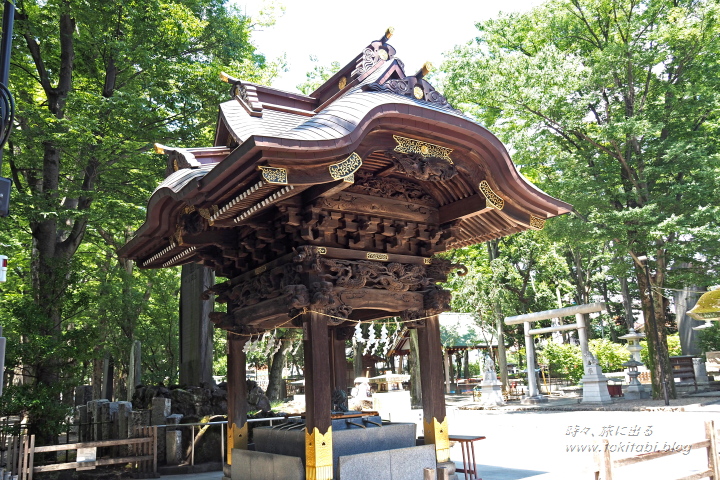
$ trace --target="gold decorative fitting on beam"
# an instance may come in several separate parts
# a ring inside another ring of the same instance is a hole
[[[395,28],[391,26],[390,28],[389,26],[385,33],[385,39],[390,39],[394,33]]]
[[[222,81],[227,83],[228,81],[229,83],[229,76],[227,73],[223,72],[221,72],[219,76]]]
[[[353,152],[351,155],[341,162],[329,166],[329,173],[334,180],[344,179],[354,174],[362,165],[362,159],[357,153]]]
[[[384,61],[388,60],[389,56],[387,51],[385,49],[381,48],[379,48],[377,52],[378,57],[382,60]]]
[[[145,261],[143,262],[143,266],[146,266],[153,262],[164,255],[169,252],[177,246],[178,245],[173,242],[171,242],[168,247],[165,248],[151,257]]]
[[[432,63],[428,61],[424,63],[420,71],[423,77],[427,75],[432,71],[433,67]]]
[[[347,77],[344,76],[340,78],[338,82],[338,89],[341,90],[347,85]]]
[[[312,433],[305,431],[306,476],[306,480],[331,480],[333,476],[332,428],[331,425],[325,434],[320,433],[317,427],[314,427]]]
[[[372,260],[387,261],[389,258],[389,254],[371,252],[367,252],[366,257],[368,260]]]
[[[173,235],[173,237],[179,246],[182,246],[184,242],[182,237],[183,231],[182,227],[178,224],[177,226],[176,224],[176,229]]]
[[[424,258],[423,261],[425,265],[431,265],[432,263],[432,259],[430,258]]]
[[[259,166],[258,168],[262,171],[262,175],[264,180],[271,184],[287,184],[288,182],[287,170],[283,168],[272,167],[266,166]]]
[[[530,216],[530,227],[534,229],[541,230],[544,228],[546,220],[546,219],[543,218],[532,214]]]
[[[502,210],[504,206],[504,200],[498,195],[494,192],[487,181],[484,180],[479,183],[479,188],[482,193],[486,198],[486,204],[488,208],[493,208],[498,210]]]
[[[413,153],[421,155],[423,157],[434,157],[441,158],[452,164],[453,162],[449,154],[454,150],[452,149],[440,146],[414,139],[393,135],[393,137],[398,144],[394,150],[398,152],[408,154]]]
[[[267,266],[265,265],[259,267],[254,270],[255,275],[259,275],[263,273],[267,270]]]
[[[423,98],[424,94],[423,90],[421,87],[417,86],[415,86],[413,90],[413,95],[415,98],[419,100]]]
[[[327,254],[327,248],[325,247],[318,247],[317,249],[317,253],[323,255]]]
[[[157,154],[164,154],[165,152],[165,147],[162,145],[158,143],[155,143],[154,146],[154,152]]]
[[[185,214],[189,214],[195,211],[196,210],[194,206],[190,205],[187,205],[183,208],[182,213]]]
[[[218,213],[219,209],[218,205],[213,205],[208,208],[201,208],[197,210],[198,214],[203,218],[207,220],[209,225],[213,227],[214,223],[213,216]]]
[[[434,416],[430,421],[423,420],[424,428],[425,444],[435,444],[436,458],[437,462],[445,462],[450,460],[450,450],[447,415],[440,423]]]
[[[196,246],[194,246],[187,249],[173,257],[162,265],[164,267],[162,268],[168,267],[172,265],[178,261],[191,253],[196,250]]]

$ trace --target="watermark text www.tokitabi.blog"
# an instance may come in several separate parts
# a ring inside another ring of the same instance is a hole
[[[682,453],[684,455],[690,454],[691,448],[691,444],[680,444],[676,442],[618,442],[620,443],[592,444],[566,444],[566,453],[600,453],[604,451],[608,451],[612,453],[635,453],[668,452]]]

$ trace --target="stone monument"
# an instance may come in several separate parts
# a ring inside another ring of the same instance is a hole
[[[609,394],[607,386],[608,379],[604,375],[596,357],[589,351],[583,356],[585,374],[581,381],[583,385],[583,398],[581,403],[597,403],[608,404],[613,402]]]
[[[504,405],[505,403],[502,394],[502,383],[498,380],[494,362],[490,356],[486,356],[484,362],[484,373],[481,385],[481,398],[480,403],[484,405]]]

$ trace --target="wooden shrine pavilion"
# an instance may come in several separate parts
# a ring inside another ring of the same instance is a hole
[[[229,450],[247,448],[245,361],[243,346],[251,337],[278,327],[303,328],[305,346],[306,390],[305,471],[307,479],[333,479],[331,392],[346,388],[345,340],[351,336],[356,322],[398,316],[419,332],[425,443],[435,444],[437,463],[449,461],[448,427],[443,392],[443,371],[438,314],[449,309],[450,293],[437,285],[460,266],[432,256],[437,253],[494,239],[529,229],[541,229],[548,218],[569,212],[571,206],[538,190],[517,171],[502,143],[489,131],[454,108],[425,79],[428,66],[408,74],[389,41],[391,31],[372,43],[310,95],[291,93],[221,75],[231,85],[229,101],[220,104],[214,146],[201,148],[155,146],[167,159],[166,177],[149,199],[146,221],[121,251],[121,256],[135,260],[143,269],[172,267],[192,262],[202,264],[228,280],[209,289],[205,295],[227,305],[227,313],[213,313],[214,325],[229,332],[228,362]]]

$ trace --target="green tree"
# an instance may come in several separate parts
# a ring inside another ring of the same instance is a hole
[[[296,86],[299,91],[306,95],[310,94],[318,88],[333,75],[340,70],[341,66],[339,62],[335,61],[331,62],[330,66],[326,66],[320,65],[317,56],[311,55],[310,58],[314,65],[312,70],[306,73],[306,81]]]
[[[271,72],[250,42],[251,22],[223,0],[173,0],[78,2],[71,0],[17,0],[11,87],[17,102],[16,128],[6,155],[7,166],[15,184],[11,217],[5,221],[4,243],[11,244],[21,278],[12,304],[16,363],[24,367],[25,386],[36,399],[54,399],[79,381],[79,369],[87,363],[88,345],[104,345],[105,333],[119,327],[128,342],[135,336],[135,318],[170,305],[165,298],[137,310],[147,295],[151,276],[138,275],[131,264],[115,259],[115,250],[142,219],[146,200],[162,176],[164,160],[149,153],[153,141],[191,146],[210,143],[218,105],[228,88],[217,79],[221,69],[258,82]],[[56,423],[49,411],[25,409],[41,441],[51,441]],[[149,288],[149,296],[174,292]]]
[[[712,193],[718,190],[718,131],[720,30],[717,1],[669,0],[552,0],[525,14],[506,15],[477,25],[480,32],[475,42],[454,52],[445,66],[448,73],[445,95],[467,109],[513,147],[515,162],[528,167],[541,188],[572,203],[580,214],[567,220],[567,228],[590,233],[601,245],[607,244],[615,258],[631,258],[648,330],[654,396],[659,394],[663,380],[673,389],[667,354],[665,305],[661,288],[694,274],[695,284],[709,284],[706,276],[718,270],[718,205]],[[647,285],[642,257],[648,258],[651,285]],[[671,269],[682,262],[695,263],[694,269]],[[658,332],[660,342],[655,342],[653,332]],[[650,314],[653,299],[655,316]]]

